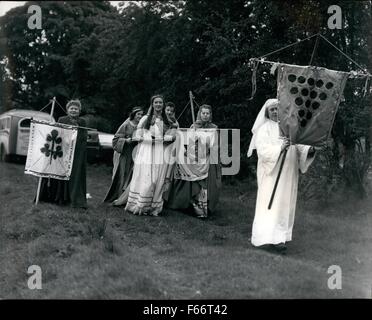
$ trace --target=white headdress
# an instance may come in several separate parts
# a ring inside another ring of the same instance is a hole
[[[265,115],[266,109],[273,105],[275,105],[279,103],[278,99],[268,99],[263,106],[260,111],[251,130],[253,135],[250,144],[247,154],[249,158],[252,154],[253,150],[256,149],[256,135],[258,130],[265,122],[269,120]]]

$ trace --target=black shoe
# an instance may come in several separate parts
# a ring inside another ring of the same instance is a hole
[[[286,245],[284,244],[286,243],[280,243],[278,244],[272,245],[273,250],[280,253],[285,253],[287,249]]]
[[[266,251],[270,253],[274,253],[285,254],[286,252],[287,247],[286,246],[284,243],[279,243],[281,244],[275,244],[277,245],[271,244],[267,244],[259,246],[255,246],[251,245],[256,249],[258,249]]]
[[[206,220],[207,218],[207,216],[197,216],[195,217],[201,220]]]
[[[253,245],[252,246],[254,249],[263,250],[271,252],[272,250],[272,245],[268,244],[264,244],[264,245],[257,246]]]

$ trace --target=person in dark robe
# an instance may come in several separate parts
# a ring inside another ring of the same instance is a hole
[[[167,193],[165,193],[166,207],[175,210],[193,208],[194,212],[198,218],[207,218],[209,212],[213,212],[216,208],[219,198],[219,192],[221,185],[221,167],[217,159],[212,158],[214,154],[210,153],[208,176],[204,179],[191,181],[185,180],[175,177],[172,178],[171,184]],[[212,108],[208,105],[202,105],[199,109],[196,122],[190,127],[197,129],[217,129],[218,127],[212,123]],[[176,169],[173,174],[177,175]],[[207,148],[207,152],[209,152],[208,147]]]
[[[134,148],[138,143],[132,139],[138,124],[143,115],[143,109],[140,107],[134,107],[131,112],[129,117],[125,121],[119,128],[115,134],[112,143],[114,151],[113,160],[113,170],[112,181],[108,191],[104,199],[104,202],[109,202],[115,205],[122,205],[126,203],[126,199],[129,192],[127,189],[130,183],[132,176],[134,163],[132,154]]]
[[[86,147],[87,143],[87,130],[84,128],[79,128],[86,126],[85,120],[79,117],[81,110],[81,104],[79,100],[71,100],[66,104],[67,116],[59,117],[58,122],[69,125],[78,126],[78,131],[71,173],[69,180],[58,180],[50,178],[43,178],[42,180],[39,199],[41,201],[55,203],[61,205],[69,205],[76,208],[87,208],[86,193],[86,167],[87,151]]]

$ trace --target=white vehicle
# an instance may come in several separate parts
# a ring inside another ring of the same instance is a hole
[[[98,132],[100,147],[100,155],[101,159],[109,162],[112,161],[113,151],[112,141],[114,137],[114,134],[111,134],[103,132]]]
[[[38,120],[51,121],[50,113],[47,113],[38,111],[22,109],[14,109],[0,114],[0,161],[8,161],[14,158],[26,158],[28,151],[29,138],[30,130],[31,118]],[[98,132],[93,130],[88,130],[87,137],[87,160],[90,162],[94,162],[100,155],[101,148],[99,142]],[[53,117],[52,121],[56,121]]]
[[[50,121],[51,119],[50,114],[38,111],[21,109],[14,109],[0,114],[0,161],[7,161],[14,157],[25,157],[27,156],[29,140],[30,126],[31,118],[39,120]]]

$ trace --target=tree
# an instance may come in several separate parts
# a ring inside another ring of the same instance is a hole
[[[4,77],[10,82],[13,89],[11,99],[14,105],[22,108],[39,109],[46,104],[45,102],[54,96],[63,104],[69,99],[82,96],[92,89],[97,79],[92,79],[88,73],[89,65],[93,62],[88,59],[92,49],[93,34],[94,29],[100,26],[103,21],[116,13],[107,1],[103,2],[96,1],[88,2],[27,2],[24,6],[13,9],[0,19],[2,45],[0,53],[0,61],[7,61],[5,68],[9,71],[9,75]],[[28,17],[27,8],[33,4],[40,5],[42,12],[42,29],[28,29],[27,24]]]
[[[261,65],[257,73],[257,94],[250,100],[252,88],[249,59],[271,53],[267,59],[292,64],[307,65],[311,64],[336,70],[349,71],[358,68],[324,40],[315,37],[281,51],[276,51],[319,32],[362,66],[371,68],[371,1],[357,2],[339,1],[338,5],[342,8],[343,30],[329,30],[327,24],[329,16],[327,9],[334,2],[313,0],[285,1],[253,0],[212,1],[191,0],[187,1],[154,1],[134,3],[116,10],[107,2],[42,2],[43,30],[25,30],[28,16],[25,9],[31,2],[22,7],[16,8],[0,19],[0,68],[3,80],[0,90],[6,94],[1,103],[8,108],[17,104],[37,109],[54,95],[63,103],[74,97],[82,98],[89,118],[99,119],[96,124],[103,130],[113,132],[127,116],[133,105],[148,108],[150,96],[156,93],[162,93],[176,104],[176,112],[178,116],[188,101],[188,91],[192,89],[198,103],[207,103],[213,106],[213,119],[221,128],[241,128],[241,178],[254,173],[255,161],[246,159],[246,153],[251,137],[250,129],[264,101],[276,94],[276,77],[270,73],[270,67]],[[324,160],[326,172],[320,171],[328,185],[336,177],[360,190],[369,163],[370,137],[370,101],[362,96],[363,81],[350,80],[345,90],[345,103],[341,104],[332,132],[333,148]],[[179,120],[182,126],[189,126],[192,120],[189,107]],[[344,168],[339,166],[345,158],[341,158],[340,149],[348,151]],[[356,151],[360,145],[365,145],[362,153]]]

